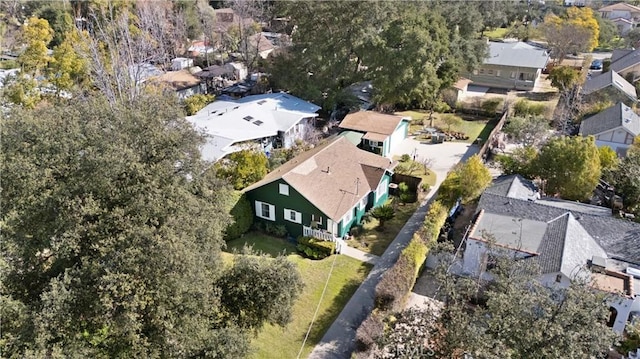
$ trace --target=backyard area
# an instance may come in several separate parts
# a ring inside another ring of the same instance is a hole
[[[429,121],[429,112],[418,110],[400,112],[396,113],[403,116],[411,116],[413,120],[408,133],[415,133],[421,130],[425,127],[431,127],[436,128],[442,131],[462,133],[469,138],[459,142],[474,143],[477,138],[486,139],[497,122],[499,118],[497,115],[493,118],[480,117],[466,114],[438,113],[433,113],[433,121]],[[421,136],[417,136],[416,139],[419,140]]]
[[[328,257],[322,260],[312,260],[304,258],[296,254],[296,248],[294,244],[285,240],[264,235],[260,233],[250,232],[242,238],[228,242],[227,251],[241,250],[245,244],[250,245],[256,250],[260,250],[274,257],[284,252],[291,261],[296,264],[305,284],[303,291],[294,306],[292,315],[293,321],[283,329],[277,326],[265,325],[252,342],[253,353],[250,358],[293,358],[297,357],[319,301],[328,275],[335,259],[335,264],[329,283],[315,322],[300,357],[307,357],[365,278],[372,266],[342,255]],[[230,261],[232,255],[227,253],[225,257]]]

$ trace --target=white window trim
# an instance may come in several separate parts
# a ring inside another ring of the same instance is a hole
[[[366,208],[366,207],[368,200],[368,195],[365,195],[359,202],[359,207],[361,210]]]
[[[352,208],[344,215],[342,221],[343,225],[345,225],[352,221],[353,217],[354,217],[353,212],[353,208]]]
[[[383,195],[387,193],[388,181],[388,180],[386,177],[379,185],[376,189],[376,201],[378,201]]]
[[[284,208],[286,209],[282,210],[284,211],[284,219],[291,222],[301,224],[302,222],[302,213],[289,209]],[[291,214],[294,214],[294,219],[291,218]]]
[[[279,183],[279,194],[288,196],[289,194],[289,186],[286,184]]]
[[[318,215],[312,214],[312,222],[317,222],[318,225],[322,225],[323,224],[322,220],[322,216]]]
[[[272,221],[275,221],[275,206],[271,204],[263,202],[257,201],[255,201],[255,206],[256,216],[260,218]],[[262,210],[262,206],[263,204],[269,206],[269,215],[268,217],[263,215]]]

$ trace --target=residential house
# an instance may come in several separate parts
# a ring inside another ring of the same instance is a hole
[[[214,51],[214,49],[208,41],[197,40],[193,41],[190,46],[187,50],[188,54],[192,57],[203,56],[207,54],[212,54]]]
[[[252,35],[247,38],[247,52],[249,57],[252,58],[258,56],[263,59],[265,59],[274,51],[275,47],[273,43],[262,33],[257,33]],[[243,47],[245,43],[243,41],[240,46]]]
[[[185,69],[188,69],[194,66],[193,59],[181,57],[176,57],[178,58],[174,58],[171,62],[171,70],[173,71],[177,71]]]
[[[620,35],[625,35],[640,22],[640,8],[630,4],[622,2],[603,7],[598,10],[603,18],[613,21],[618,29]]]
[[[614,217],[610,209],[569,201],[540,197],[534,184],[518,175],[500,176],[482,195],[478,205],[478,214],[465,242],[461,274],[481,277],[491,281],[491,266],[496,256],[509,256],[522,260],[534,261],[539,265],[542,274],[540,281],[550,287],[556,286],[565,287],[573,280],[580,278],[589,280],[596,289],[611,293],[609,303],[612,314],[610,326],[621,334],[630,318],[640,315],[640,276],[633,275],[640,267],[640,224]]]
[[[163,74],[163,72],[155,66],[151,64],[147,63],[137,64],[128,66],[128,70],[130,77],[135,83],[137,85],[141,85],[150,79],[159,76]]]
[[[214,9],[216,20],[214,25],[215,27],[215,31],[221,33],[227,33],[232,27],[236,27],[242,24],[243,28],[252,26],[257,23],[253,19],[249,18],[243,18],[231,8],[222,8],[218,9]]]
[[[368,209],[384,204],[388,197],[388,189],[395,163],[388,159],[360,149],[343,137],[337,137],[331,141],[301,154],[271,172],[262,180],[243,190],[254,207],[256,220],[277,225],[284,225],[291,236],[313,236],[321,239],[332,240],[346,236],[351,226],[361,222],[363,216]]]
[[[170,71],[154,78],[153,78],[152,82],[159,85],[164,88],[175,92],[179,99],[183,100],[193,95],[206,93],[206,88],[205,84],[201,82],[200,78],[195,76],[187,69],[183,69],[178,71]]]
[[[236,69],[230,64],[223,65],[214,65],[206,67],[200,72],[193,74],[202,80],[206,84],[207,93],[212,93],[217,94],[222,89],[231,85],[239,80],[236,76]]]
[[[395,115],[384,114],[372,111],[361,111],[349,114],[342,120],[339,126],[345,136],[361,148],[366,150],[386,157],[391,155],[394,148],[406,138],[411,117],[406,117]]]
[[[202,155],[205,160],[214,162],[231,153],[246,149],[254,149],[268,153],[274,148],[288,148],[294,145],[296,140],[302,140],[307,132],[312,128],[314,118],[318,116],[317,112],[321,107],[285,93],[272,93],[262,95],[248,96],[237,100],[231,99],[223,99],[215,101],[201,110],[195,115],[186,118],[198,129],[203,132],[206,138],[206,142],[201,149]]]
[[[468,86],[472,81],[463,77],[462,77],[455,82],[452,87],[456,94],[456,101],[460,101],[464,99],[466,96],[468,88]]]
[[[630,106],[637,102],[637,96],[635,87],[627,81],[615,71],[611,70],[593,77],[588,78],[582,87],[582,92],[585,96],[586,101],[592,103],[606,101],[617,102],[621,101]]]
[[[580,126],[579,134],[583,136],[595,136],[597,146],[610,146],[621,157],[625,156],[628,148],[633,144],[634,138],[640,134],[640,117],[629,107],[621,102],[583,120]]]
[[[464,76],[469,79],[476,85],[498,88],[522,90],[530,91],[534,89],[536,83],[549,60],[549,54],[545,49],[522,42],[489,42],[488,45],[489,54],[480,67],[472,72]]]
[[[640,50],[628,49],[614,49],[612,55],[610,69],[616,72],[623,77],[633,83],[640,78]]]

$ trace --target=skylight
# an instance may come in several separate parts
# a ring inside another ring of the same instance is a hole
[[[261,100],[256,103],[260,105],[261,105],[267,102],[266,100]]]
[[[252,123],[256,124],[255,125],[259,126],[264,123],[263,122],[263,121],[258,120]]]
[[[251,116],[247,116],[243,118],[244,120],[249,121],[253,120],[254,118]]]

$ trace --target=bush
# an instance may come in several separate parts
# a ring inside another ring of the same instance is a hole
[[[379,314],[374,311],[362,322],[356,333],[356,351],[361,353],[363,352],[367,352],[373,348],[382,336],[384,332],[384,325]]]
[[[391,310],[400,310],[404,303],[404,300],[409,293],[415,281],[415,269],[412,265],[412,261],[405,255],[403,251],[399,257],[397,262],[386,272],[375,288],[375,293],[374,300],[376,308],[386,311]]]
[[[298,240],[297,250],[303,255],[308,258],[313,259],[322,259],[327,257],[335,253],[336,247],[335,242],[326,241],[312,237],[299,237]]]
[[[405,182],[403,182],[399,184],[399,197],[401,202],[403,203],[407,203],[415,201],[415,194],[411,192],[410,188],[408,186]]]
[[[483,111],[490,115],[493,115],[497,113],[499,108],[502,104],[503,100],[499,98],[493,98],[485,101],[481,104],[481,107]]]
[[[281,224],[277,224],[267,223],[266,222],[264,231],[268,234],[273,236],[282,238],[286,236],[288,232],[285,226]]]
[[[427,183],[422,183],[420,186],[422,190],[422,191],[426,192],[429,192],[431,188],[431,186]]]
[[[249,230],[253,222],[253,213],[251,205],[245,195],[238,194],[237,201],[230,211],[233,218],[234,222],[226,228],[224,239],[228,241],[238,238]]]
[[[545,104],[533,103],[525,99],[522,99],[515,104],[513,109],[514,111],[514,116],[540,116],[545,114],[547,108]]]
[[[407,162],[411,160],[411,156],[408,154],[403,154],[400,159],[400,162]]]

